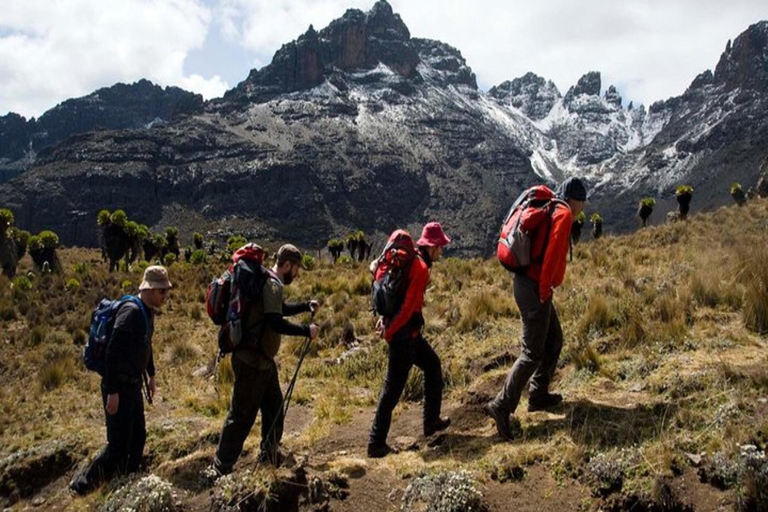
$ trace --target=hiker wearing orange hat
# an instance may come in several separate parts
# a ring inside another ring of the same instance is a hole
[[[422,312],[425,291],[428,283],[432,264],[441,257],[444,246],[451,241],[438,222],[430,222],[424,226],[421,236],[414,247],[413,241],[407,231],[397,230],[391,236],[374,273],[376,280],[381,280],[386,272],[386,257],[394,251],[406,255],[403,271],[407,277],[407,287],[403,297],[399,297],[396,312],[391,317],[383,316],[376,330],[387,340],[389,348],[388,369],[370,434],[367,450],[368,456],[374,458],[384,457],[393,451],[386,441],[391,423],[392,413],[402,394],[411,368],[415,365],[424,372],[424,396],[423,429],[426,437],[448,428],[451,419],[440,417],[443,383],[440,359],[421,333],[424,323]]]

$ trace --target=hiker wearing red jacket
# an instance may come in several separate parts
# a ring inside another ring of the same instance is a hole
[[[421,237],[417,242],[417,250],[408,272],[408,283],[403,303],[398,312],[390,319],[381,320],[376,330],[388,341],[389,353],[387,373],[368,441],[367,453],[369,457],[376,458],[384,457],[393,451],[386,441],[391,423],[392,413],[404,390],[411,367],[416,364],[424,373],[424,397],[423,426],[425,437],[449,427],[450,419],[440,417],[443,382],[440,359],[422,335],[424,322],[422,311],[425,290],[429,281],[431,264],[441,258],[443,247],[451,241],[438,222],[431,222],[424,226]]]
[[[517,408],[523,390],[530,378],[528,408],[531,412],[550,408],[562,403],[562,395],[549,392],[549,387],[563,345],[563,336],[557,313],[552,303],[553,290],[563,282],[565,273],[571,228],[574,217],[580,213],[587,198],[586,188],[579,178],[569,178],[560,185],[556,194],[559,201],[554,202],[549,232],[541,227],[535,232],[531,245],[531,254],[544,253],[543,259],[533,261],[525,274],[515,274],[513,289],[515,300],[520,310],[523,327],[523,336],[520,356],[515,362],[501,390],[494,399],[484,406],[485,412],[494,419],[500,437],[508,441],[513,437],[509,417]]]

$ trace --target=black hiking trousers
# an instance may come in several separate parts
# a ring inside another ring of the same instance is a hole
[[[380,446],[385,444],[390,428],[392,417],[392,413],[400,398],[405,388],[410,370],[415,365],[424,372],[424,398],[423,419],[424,425],[433,424],[440,419],[441,402],[443,389],[443,379],[440,360],[435,352],[420,332],[416,338],[404,337],[395,337],[389,344],[389,356],[387,372],[369,437],[369,445]]]
[[[113,415],[107,414],[105,408],[107,435],[107,444],[97,456],[87,469],[84,474],[77,478],[74,485],[79,486],[79,491],[87,491],[94,488],[118,474],[122,475],[138,471],[141,462],[146,439],[146,430],[141,379],[136,379],[135,382],[123,384],[118,391],[119,403],[117,412]],[[107,394],[106,388],[102,383],[101,388],[103,405],[106,409]]]
[[[276,460],[278,447],[283,431],[282,397],[276,364],[272,361],[266,362],[258,368],[249,365],[233,354],[232,363],[235,379],[230,409],[225,420],[214,462],[215,468],[222,474],[229,474],[242,451],[245,442],[255,422],[258,412],[262,411],[261,438],[261,458],[270,461]]]

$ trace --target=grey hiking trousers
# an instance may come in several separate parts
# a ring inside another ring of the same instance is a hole
[[[521,353],[508,375],[502,389],[494,399],[494,404],[504,412],[513,413],[517,407],[523,390],[530,378],[529,399],[546,395],[549,391],[550,382],[556,368],[563,344],[563,333],[551,298],[542,304],[539,300],[538,283],[525,275],[516,275],[513,284],[514,298],[520,310],[523,327]]]

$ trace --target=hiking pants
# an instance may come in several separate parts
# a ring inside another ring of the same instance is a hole
[[[526,276],[515,275],[513,288],[515,300],[520,310],[523,327],[522,348],[520,356],[515,362],[505,381],[503,388],[494,399],[495,405],[505,412],[513,413],[518,405],[522,391],[530,379],[529,398],[546,395],[549,391],[549,384],[556,368],[563,344],[563,336],[561,326],[551,298],[542,304],[539,300],[538,283]]]
[[[224,424],[214,462],[215,467],[223,474],[229,474],[242,451],[243,445],[256,419],[258,411],[262,411],[261,440],[261,455],[269,460],[274,458],[283,432],[282,393],[279,384],[276,364],[271,362],[258,369],[249,365],[233,354],[232,363],[235,378],[232,398],[230,408]]]
[[[140,381],[123,385],[118,392],[119,398],[118,411],[113,415],[107,414],[105,409],[107,433],[107,444],[88,468],[85,474],[87,485],[92,488],[118,474],[125,474],[137,471],[140,465],[146,438],[146,431],[143,402],[142,385]],[[103,404],[106,408],[107,395],[105,385],[101,386]]]
[[[381,445],[385,443],[391,425],[392,413],[404,390],[411,367],[415,365],[424,372],[424,400],[423,419],[425,426],[439,420],[443,387],[443,380],[440,359],[420,333],[417,338],[395,338],[389,344],[389,358],[387,372],[369,438],[369,445]]]

